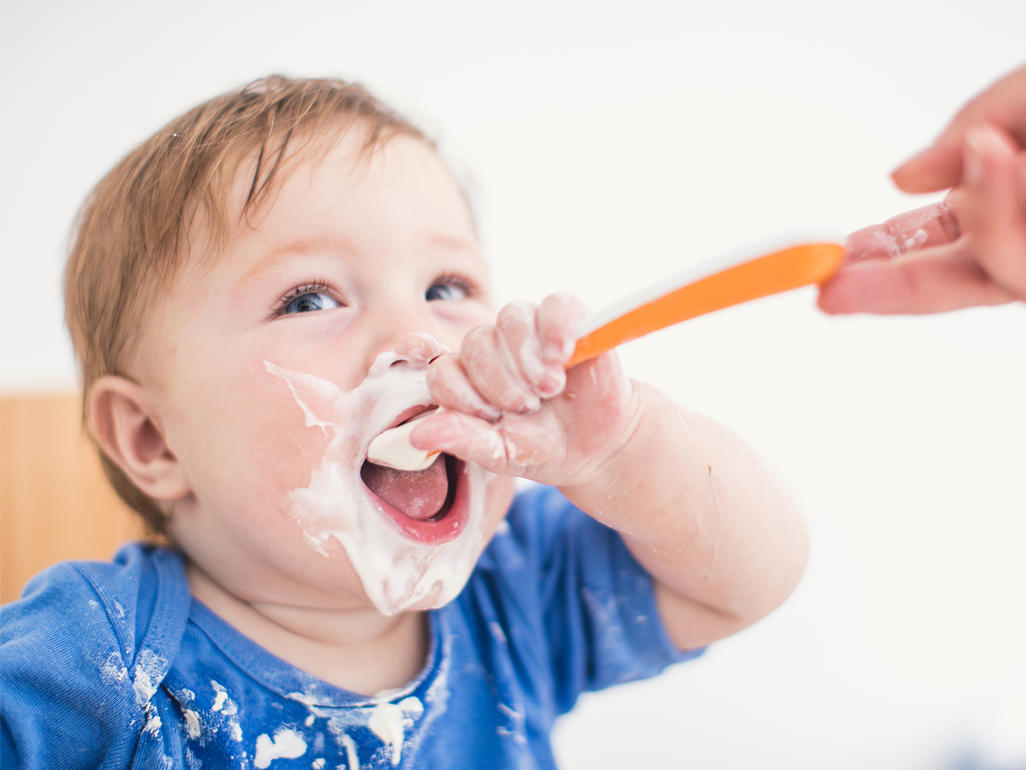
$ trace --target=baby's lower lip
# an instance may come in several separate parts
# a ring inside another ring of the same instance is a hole
[[[363,485],[369,497],[388,520],[396,526],[403,535],[412,540],[423,544],[436,545],[452,540],[462,532],[467,522],[469,511],[469,495],[466,464],[457,458],[444,454],[438,461],[446,463],[450,487],[449,500],[437,516],[424,520],[419,520],[407,515],[379,497],[365,484]]]

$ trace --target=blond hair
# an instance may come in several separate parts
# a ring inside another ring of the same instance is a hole
[[[288,172],[283,166],[290,145],[334,132],[338,137],[357,121],[365,132],[364,151],[369,152],[398,133],[427,141],[423,133],[359,85],[335,79],[293,79],[273,75],[204,102],[165,126],[126,156],[97,184],[79,213],[64,278],[66,320],[81,372],[83,407],[93,382],[107,374],[121,375],[161,287],[169,287],[188,249],[189,233],[202,220],[204,237],[215,247],[224,242],[234,223],[229,193],[243,164],[256,157],[239,217],[243,221],[266,200]],[[157,532],[164,532],[165,517],[156,503],[134,485],[114,462],[100,451],[104,472],[119,496]]]

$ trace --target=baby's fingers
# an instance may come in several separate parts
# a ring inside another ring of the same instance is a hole
[[[511,366],[515,368],[523,382],[527,384],[539,398],[550,398],[560,393],[565,383],[565,376],[560,361],[546,361],[542,354],[542,347],[537,324],[538,314],[534,306],[525,302],[514,302],[503,307],[498,316],[496,326],[505,349],[509,354]]]
[[[548,296],[542,301],[537,313],[537,331],[541,348],[541,356],[545,363],[563,365],[568,361],[574,350],[577,338],[576,331],[578,323],[585,315],[585,310],[582,304],[573,296],[561,293]]]
[[[433,399],[442,408],[465,413],[489,421],[497,421],[501,416],[501,410],[485,401],[469,381],[458,358],[451,354],[443,354],[433,361],[427,372],[428,388]]]
[[[531,471],[547,463],[558,462],[565,453],[566,447],[564,435],[550,426],[539,425],[529,419],[508,416],[499,423],[491,423],[461,413],[445,411],[424,419],[410,435],[414,447],[439,450],[479,465],[492,472],[507,475],[525,475],[532,478]]]
[[[462,342],[459,357],[462,368],[474,389],[489,403],[505,412],[516,413],[536,412],[540,407],[540,399],[522,375],[497,326],[486,326],[470,331]]]

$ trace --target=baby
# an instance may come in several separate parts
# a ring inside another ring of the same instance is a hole
[[[270,78],[204,103],[157,132],[103,178],[82,212],[66,273],[67,318],[84,376],[84,416],[114,487],[169,544],[128,544],[111,563],[64,563],[34,578],[19,601],[0,609],[3,767],[553,768],[550,729],[582,692],[654,674],[768,614],[793,589],[806,563],[806,533],[790,501],[741,442],[642,383],[627,379],[612,353],[566,370],[582,309],[564,294],[492,310],[488,272],[465,196],[425,136],[361,88],[341,81]],[[407,453],[429,452],[411,467],[379,436],[409,423]],[[539,482],[514,497],[514,478]]]

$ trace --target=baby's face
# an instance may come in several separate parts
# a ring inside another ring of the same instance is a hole
[[[362,138],[352,131],[325,158],[305,161],[292,170],[269,205],[234,235],[212,265],[192,253],[150,332],[141,367],[163,435],[190,482],[191,494],[175,502],[169,529],[194,564],[219,586],[244,600],[345,608],[373,604],[387,613],[433,606],[450,599],[505,514],[512,484],[445,456],[421,474],[386,473],[365,465],[368,444],[381,432],[432,406],[424,378],[428,362],[444,349],[457,349],[467,331],[492,320],[487,271],[462,194],[435,153],[420,141],[400,135],[368,157],[357,158]],[[234,195],[245,195],[246,180],[240,177]]]

